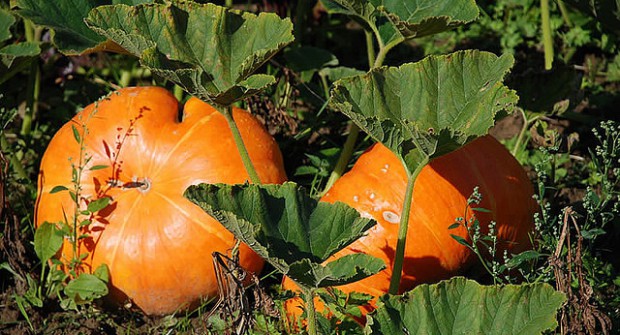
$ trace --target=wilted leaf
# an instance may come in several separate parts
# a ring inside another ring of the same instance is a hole
[[[222,106],[226,106],[258,91],[275,82],[275,77],[264,75],[251,75],[265,62],[282,48],[293,41],[292,24],[289,19],[282,19],[272,13],[251,14],[211,4],[200,4],[188,1],[177,1],[164,4],[148,4],[131,7],[123,5],[99,7],[91,11],[87,19],[87,24],[96,31],[116,42],[129,52],[141,58],[141,63],[155,73],[178,84],[191,94],[205,100]]]
[[[546,330],[553,329],[557,326],[556,313],[565,300],[564,294],[557,291],[547,284],[537,284],[494,286],[482,286],[474,281],[463,278],[453,278],[453,279],[432,285],[421,285],[411,291],[399,296],[386,295],[380,298],[377,311],[368,316],[368,322],[365,330],[366,334],[401,334],[405,332],[409,334],[500,334],[505,335],[518,334],[529,335],[540,334]]]
[[[364,255],[322,265],[330,256],[362,236],[365,231],[376,223],[372,220],[360,217],[356,210],[342,203],[331,204],[317,201],[311,198],[293,183],[286,183],[282,185],[205,185],[192,186],[184,193],[186,197],[198,205],[220,222],[236,236],[269,262],[282,273],[290,276],[306,287],[318,287],[337,282],[343,283],[373,274],[380,270],[379,261]]]
[[[332,94],[332,105],[345,114],[377,141],[381,142],[403,159],[408,169],[412,171],[420,164],[457,149],[479,136],[484,135],[495,122],[497,113],[514,105],[518,99],[515,93],[500,82],[513,64],[513,58],[509,54],[498,57],[490,53],[477,51],[463,51],[444,56],[432,56],[416,63],[410,63],[397,67],[381,67],[361,76],[346,78],[336,82]]]

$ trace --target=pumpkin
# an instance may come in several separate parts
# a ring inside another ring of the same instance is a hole
[[[188,186],[201,183],[244,183],[249,179],[224,116],[209,105],[192,97],[180,112],[177,100],[165,89],[154,87],[135,87],[122,89],[85,108],[55,134],[42,158],[39,176],[39,191],[36,209],[36,226],[46,221],[56,223],[72,217],[76,206],[68,191],[52,192],[55,187],[62,186],[72,190],[72,166],[79,167],[80,147],[73,131],[81,134],[85,125],[83,161],[87,162],[79,180],[81,188],[80,209],[85,209],[87,203],[105,197],[111,198],[109,205],[95,214],[85,230],[88,237],[80,241],[78,253],[88,253],[82,264],[82,271],[91,272],[104,263],[109,267],[111,289],[110,300],[123,303],[128,299],[146,314],[161,315],[192,307],[202,299],[217,296],[217,284],[212,261],[212,252],[227,253],[234,245],[234,236],[196,205],[182,196]],[[262,183],[282,183],[286,180],[281,153],[275,141],[255,118],[246,111],[235,108],[232,113]],[[239,264],[251,272],[260,272],[264,261],[243,243],[239,250]],[[73,256],[72,244],[65,241],[57,257],[66,264]]]
[[[410,214],[402,276],[399,288],[400,293],[409,290],[422,283],[431,283],[463,273],[479,262],[471,250],[457,242],[450,234],[460,236],[471,242],[464,227],[449,229],[457,217],[465,217],[468,199],[477,185],[482,196],[482,201],[477,207],[488,209],[491,213],[475,212],[484,233],[492,219],[495,223],[500,257],[504,250],[515,253],[529,248],[529,233],[533,227],[533,215],[538,208],[533,196],[533,188],[523,168],[501,143],[488,135],[471,142],[458,150],[434,160],[423,169],[416,180]],[[332,203],[339,201],[356,208],[363,216],[375,219],[377,223],[366,235],[337,253],[335,258],[354,253],[365,253],[381,258],[388,268],[375,275],[354,283],[337,287],[346,292],[358,291],[377,297],[388,292],[396,247],[399,223],[407,181],[406,172],[400,160],[387,147],[376,143],[361,156],[351,170],[340,178],[321,200]],[[301,301],[293,299],[288,301],[286,305],[291,317],[299,316]],[[286,277],[282,285],[286,289],[296,289],[294,283]],[[374,307],[370,305],[363,308],[362,313],[368,313]],[[469,209],[466,216],[471,217],[474,213]]]

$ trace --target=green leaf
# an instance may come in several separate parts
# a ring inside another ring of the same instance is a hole
[[[81,137],[79,132],[76,126],[74,125],[72,125],[72,131],[74,138],[78,144],[81,143]]]
[[[110,278],[109,269],[106,264],[102,264],[93,272],[93,276],[94,275],[101,280],[106,283],[108,283]]]
[[[282,19],[272,13],[251,14],[211,4],[202,4],[186,1],[177,1],[164,4],[150,4],[131,7],[123,5],[99,7],[90,12],[86,22],[91,28],[116,42],[129,52],[139,57],[142,64],[153,72],[178,84],[192,95],[222,106],[227,106],[234,102],[263,89],[275,82],[275,77],[264,75],[252,75],[257,69],[282,48],[293,41],[292,24],[289,19]]]
[[[299,47],[290,49],[283,53],[288,65],[293,71],[299,72],[313,70],[318,70],[327,66],[334,66],[338,65],[338,59],[330,52],[324,49],[306,46]]]
[[[5,270],[9,272],[19,280],[24,280],[24,278],[15,271],[7,261],[0,263],[0,270],[4,269]]]
[[[528,250],[515,255],[514,255],[505,263],[506,267],[510,269],[515,268],[519,266],[523,263],[529,261],[541,258],[543,255],[538,252],[534,250]]]
[[[504,335],[517,334],[540,334],[546,330],[554,329],[557,325],[556,314],[566,299],[564,294],[557,291],[547,284],[508,285],[504,286],[482,286],[474,281],[463,278],[455,278],[433,285],[421,285],[401,296],[384,295],[380,298],[377,311],[368,316],[365,334],[401,334],[405,332],[409,334],[500,334]]]
[[[0,49],[0,57],[2,64],[8,68],[13,66],[16,61],[21,58],[31,58],[40,54],[41,50],[38,43],[30,42],[21,42],[23,43],[11,44],[6,46]]]
[[[449,0],[411,0],[407,1],[393,0],[321,0],[328,12],[348,15],[360,23],[369,31],[373,31],[380,44],[392,46],[408,39],[436,34],[452,28],[475,20],[478,15],[478,8],[474,0],[455,1]]]
[[[88,203],[87,208],[87,209],[90,213],[94,213],[105,208],[109,205],[111,201],[111,197],[103,197],[92,201]]]
[[[282,185],[210,185],[204,184],[188,187],[184,196],[194,202],[219,221],[238,238],[244,242],[282,273],[290,276],[300,284],[306,287],[319,287],[333,283],[343,283],[368,276],[381,270],[378,261],[367,256],[355,257],[322,265],[329,257],[364,234],[375,222],[366,218],[361,218],[356,210],[342,203],[331,204],[314,200],[294,183],[286,183]]]
[[[350,118],[362,129],[377,141],[381,142],[402,158],[410,171],[414,171],[417,166],[459,148],[475,138],[485,134],[495,122],[499,111],[507,109],[514,105],[518,99],[515,93],[500,82],[512,65],[514,60],[511,55],[496,56],[490,53],[478,51],[463,51],[443,56],[431,56],[419,62],[405,64],[399,67],[381,67],[361,76],[342,79],[335,83],[331,99],[332,106]]]
[[[19,42],[21,43],[10,44],[0,48],[0,84],[7,80],[17,73],[25,69],[34,61],[41,51],[39,44],[34,42]]]
[[[365,72],[358,69],[340,66],[341,67],[329,67],[321,69],[319,72],[320,75],[325,76],[330,80],[335,82],[336,81],[343,78],[356,76],[361,75]]]
[[[385,268],[385,264],[381,259],[365,254],[355,254],[347,255],[328,263],[324,266],[310,262],[307,258],[291,264],[287,276],[296,281],[310,287],[326,287],[342,285],[357,281],[377,273]]]
[[[63,238],[59,230],[55,224],[49,222],[45,222],[36,229],[34,237],[34,248],[37,255],[41,262],[45,262],[56,254],[62,245],[63,241]]]
[[[116,3],[128,3],[130,4],[144,1],[77,0],[63,1],[35,0],[11,0],[11,7],[22,17],[30,20],[36,24],[50,28],[53,32],[53,42],[61,52],[70,55],[81,54],[98,48],[105,49],[112,46],[106,44],[106,39],[90,29],[85,25],[84,20],[90,10],[100,5]]]
[[[0,42],[3,42],[7,40],[12,36],[10,31],[10,27],[15,23],[15,19],[13,15],[9,12],[1,8],[0,9]]]
[[[64,186],[60,185],[53,187],[51,191],[50,190],[50,194],[58,193],[59,192],[68,190],[68,188]]]
[[[97,165],[90,167],[89,170],[92,171],[100,170],[105,169],[109,167],[109,165]]]
[[[108,288],[106,282],[95,275],[83,273],[76,278],[70,281],[64,289],[65,294],[76,302],[91,301],[95,299],[100,298],[108,294]]]
[[[464,238],[460,236],[452,234],[450,234],[451,237],[460,244],[469,248],[471,247],[471,244]]]

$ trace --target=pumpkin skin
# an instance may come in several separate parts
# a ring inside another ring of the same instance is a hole
[[[530,248],[529,233],[533,228],[533,216],[538,208],[533,196],[533,188],[525,171],[504,146],[492,137],[488,135],[477,139],[458,150],[434,160],[422,170],[415,182],[408,229],[402,277],[399,288],[399,294],[407,291],[422,283],[431,283],[463,273],[478,263],[476,255],[470,250],[453,239],[451,234],[460,236],[471,242],[464,227],[448,229],[457,217],[464,217],[468,198],[476,185],[483,198],[478,207],[488,209],[491,213],[476,212],[475,216],[480,222],[483,233],[488,232],[488,222],[495,221],[500,256],[504,250],[514,253]],[[375,219],[378,223],[367,234],[333,256],[337,258],[349,254],[361,252],[381,258],[388,268],[375,275],[354,283],[336,287],[345,292],[358,291],[377,297],[388,292],[396,247],[400,217],[407,181],[406,172],[400,160],[386,147],[381,144],[375,144],[362,155],[351,170],[340,178],[321,200],[332,203],[341,201],[357,209],[363,216]],[[285,304],[290,317],[299,317],[301,300],[291,299]],[[282,288],[296,290],[295,284],[285,277]],[[373,304],[362,308],[364,314],[374,309]],[[467,216],[471,217],[473,213],[469,210]]]
[[[83,263],[83,271],[90,272],[105,263],[110,270],[111,300],[120,303],[129,300],[146,314],[161,315],[192,307],[201,299],[217,296],[217,284],[211,256],[214,251],[225,253],[234,246],[233,235],[201,209],[182,196],[186,188],[198,183],[242,183],[249,180],[225,118],[211,106],[193,97],[184,105],[183,118],[179,123],[178,101],[166,89],[155,87],[135,87],[122,89],[97,103],[85,108],[55,134],[42,159],[39,177],[39,191],[35,219],[37,226],[45,222],[63,222],[63,210],[70,218],[76,207],[68,192],[49,193],[57,185],[73,189],[71,163],[78,165],[80,146],[74,138],[72,124],[79,130],[86,124],[88,133],[84,138],[85,152],[91,158],[80,180],[83,198],[93,200],[103,197],[111,197],[111,204],[96,214],[86,233],[90,235],[80,245],[79,253],[90,253]],[[275,141],[252,115],[242,109],[234,109],[233,115],[262,183],[281,183],[286,180],[281,153]],[[250,271],[259,273],[265,261],[242,243],[239,254],[240,265]],[[71,244],[66,241],[57,257],[65,263],[73,257]],[[106,165],[103,169],[88,170],[96,165]],[[136,181],[148,182],[144,185],[134,188]],[[81,208],[86,209],[85,201],[80,201]]]

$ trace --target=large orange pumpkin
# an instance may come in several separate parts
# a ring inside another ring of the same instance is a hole
[[[112,287],[111,298],[118,302],[129,300],[147,314],[162,315],[192,306],[202,298],[217,295],[217,285],[211,257],[214,251],[225,253],[233,247],[233,235],[201,209],[182,196],[188,186],[200,183],[243,183],[249,179],[241,160],[225,118],[211,106],[195,98],[190,99],[180,113],[177,100],[165,89],[154,87],[135,87],[120,90],[85,108],[57,132],[43,156],[39,176],[39,193],[36,211],[36,224],[63,221],[64,214],[71,218],[76,206],[67,191],[51,192],[54,187],[61,186],[72,189],[72,164],[79,165],[80,146],[74,137],[74,128],[80,133],[84,124],[87,130],[84,139],[84,156],[88,161],[79,181],[82,188],[80,205],[83,210],[88,202],[103,197],[111,197],[111,203],[94,217],[87,231],[88,237],[80,243],[79,253],[89,252],[83,263],[84,271],[92,271],[102,264],[109,266]],[[281,154],[277,144],[256,119],[244,110],[234,109],[233,114],[262,183],[280,183],[286,180]],[[240,265],[253,272],[261,271],[263,260],[246,246],[241,244],[239,255]],[[74,256],[71,245],[66,240],[58,256],[65,263]]]
[[[530,247],[528,234],[533,227],[533,215],[538,208],[533,198],[533,188],[523,168],[505,148],[491,136],[484,136],[454,152],[434,160],[422,170],[415,183],[408,228],[403,271],[399,289],[400,293],[412,289],[416,284],[434,282],[462,273],[478,262],[472,251],[455,241],[451,234],[469,239],[464,228],[447,229],[455,222],[456,217],[464,217],[468,199],[477,185],[483,197],[482,201],[477,207],[488,209],[490,213],[475,212],[485,232],[490,221],[495,220],[500,249],[499,256],[505,250],[517,252]],[[334,257],[363,252],[385,260],[388,269],[366,279],[336,288],[349,292],[354,291],[367,293],[376,297],[388,292],[396,245],[401,211],[407,182],[406,172],[401,162],[391,151],[381,144],[376,144],[361,156],[352,169],[338,180],[322,199],[330,203],[341,201],[357,209],[362,215],[377,220],[377,225],[369,230],[367,234],[338,253]],[[300,300],[289,300],[286,308],[295,316],[299,315]],[[295,284],[286,277],[283,284],[285,289],[295,289]],[[365,306],[363,313],[371,310],[373,306]]]

